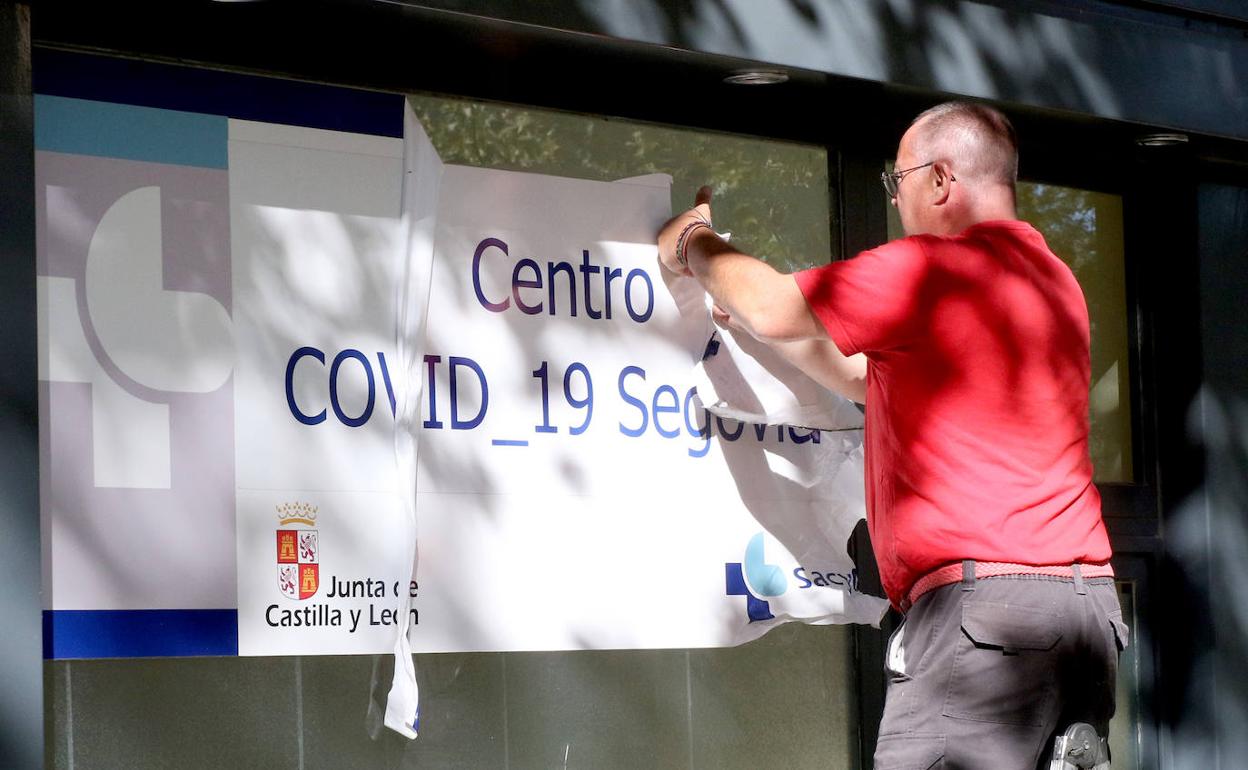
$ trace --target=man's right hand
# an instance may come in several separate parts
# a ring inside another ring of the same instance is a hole
[[[696,193],[694,207],[670,219],[659,231],[657,239],[661,264],[670,271],[680,275],[693,275],[686,264],[681,264],[677,258],[677,242],[684,229],[693,222],[704,222],[709,226],[711,222],[711,188],[703,185]]]

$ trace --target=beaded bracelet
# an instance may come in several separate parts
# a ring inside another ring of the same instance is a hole
[[[675,252],[676,262],[683,267],[688,267],[686,248],[689,235],[694,231],[700,228],[705,228],[713,231],[711,225],[703,219],[698,219],[691,222],[684,227],[678,236]]]

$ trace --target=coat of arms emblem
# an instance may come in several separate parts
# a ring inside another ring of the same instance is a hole
[[[282,594],[290,599],[304,600],[314,595],[319,588],[319,534],[317,529],[287,528],[293,525],[315,525],[317,508],[304,503],[283,504],[277,507],[280,528],[276,530],[278,586]]]

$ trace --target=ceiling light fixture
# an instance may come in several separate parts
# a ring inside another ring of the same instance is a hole
[[[734,71],[723,79],[725,83],[737,85],[773,85],[787,82],[790,78],[786,72],[779,70],[757,69],[745,69]]]
[[[1189,139],[1186,134],[1178,133],[1152,133],[1139,136],[1136,140],[1137,145],[1144,147],[1164,147],[1182,145],[1188,143]]]

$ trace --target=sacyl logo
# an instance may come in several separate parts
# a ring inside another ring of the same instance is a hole
[[[769,603],[764,598],[778,597],[787,590],[788,582],[782,569],[777,565],[765,563],[764,554],[764,533],[760,532],[748,541],[743,563],[725,563],[726,594],[733,596],[742,595],[746,597],[747,614],[750,622],[773,619]]]
[[[794,579],[795,593],[784,599],[777,612],[795,617],[809,617],[802,614],[812,606],[807,602],[815,596],[803,594],[807,589],[826,588],[852,594],[858,592],[858,578],[856,568],[841,572],[834,569],[810,569],[797,563],[780,544],[760,531],[747,544],[742,563],[725,563],[725,586],[727,596],[745,596],[747,615],[750,623],[775,619],[772,604],[790,590],[789,573]],[[771,558],[781,564],[768,563],[764,549],[770,549]]]

